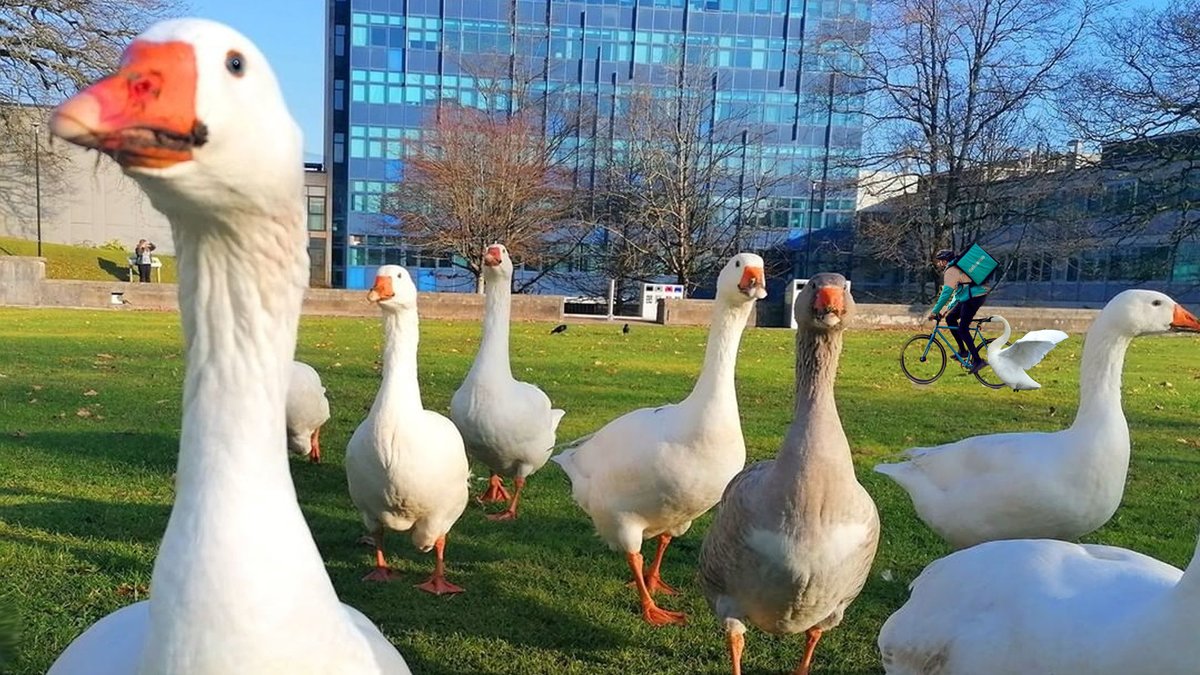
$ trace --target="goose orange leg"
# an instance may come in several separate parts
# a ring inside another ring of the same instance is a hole
[[[369,573],[363,577],[363,581],[386,582],[396,579],[397,575],[388,566],[383,553],[383,531],[373,534],[376,559],[375,568]]]
[[[508,501],[511,497],[503,485],[503,479],[497,474],[493,473],[490,478],[488,489],[476,499],[480,504],[495,503],[495,502]]]
[[[310,446],[309,461],[312,463],[320,463],[321,455],[319,443],[320,427],[318,427],[312,434],[310,442]]]
[[[653,601],[642,575],[644,560],[640,553],[627,553],[627,562],[634,576],[639,596],[643,618],[649,623],[656,626],[672,624],[685,625],[687,620],[685,613],[668,611],[658,607]]]
[[[517,517],[517,508],[520,496],[526,482],[524,478],[518,477],[513,480],[516,488],[511,500],[506,510],[495,514],[488,514],[487,519],[495,521],[500,521],[515,520]]]
[[[819,628],[813,628],[809,629],[806,633],[807,639],[805,652],[802,660],[800,664],[793,673],[793,675],[809,675],[814,651],[816,646],[822,635],[823,631]]]
[[[436,563],[434,571],[430,578],[423,583],[415,585],[416,588],[436,595],[462,593],[465,589],[447,581],[444,572],[444,558],[445,534],[435,542]]]
[[[727,642],[732,664],[732,675],[742,675],[741,664],[741,660],[745,641],[743,632],[739,630],[727,630]]]
[[[665,551],[672,538],[669,534],[664,533],[657,537],[658,543],[655,558],[648,573],[645,577],[645,582],[648,589],[651,594],[659,592],[669,595],[679,595],[679,591],[662,581],[660,573],[661,565],[664,557]]]

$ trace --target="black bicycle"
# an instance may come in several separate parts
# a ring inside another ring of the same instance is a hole
[[[912,382],[919,384],[931,384],[941,377],[946,369],[948,352],[963,369],[970,370],[972,364],[969,357],[960,356],[950,327],[944,324],[939,317],[932,332],[914,336],[905,343],[900,353],[900,365],[903,372]],[[987,337],[983,334],[982,325],[991,321],[991,316],[971,320],[971,336],[980,349],[996,339]],[[988,365],[974,373],[975,378],[984,385],[993,389],[999,389],[1005,386]]]

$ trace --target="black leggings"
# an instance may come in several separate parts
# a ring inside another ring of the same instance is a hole
[[[137,264],[140,282],[151,282],[151,264]]]
[[[979,354],[978,349],[971,337],[970,324],[977,312],[986,300],[986,294],[958,303],[946,317],[946,324],[950,327],[957,343],[960,355],[968,350],[973,363],[977,363],[982,360]]]

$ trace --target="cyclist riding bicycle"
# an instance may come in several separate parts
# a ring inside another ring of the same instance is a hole
[[[936,303],[930,312],[929,319],[936,320],[943,317],[942,310],[949,302],[949,312],[944,316],[958,345],[959,355],[965,358],[969,353],[972,364],[970,371],[972,375],[988,364],[981,356],[970,334],[969,325],[986,299],[989,288],[975,283],[965,272],[950,263],[956,259],[954,251],[950,249],[941,249],[934,255],[934,264],[943,274],[943,286]]]

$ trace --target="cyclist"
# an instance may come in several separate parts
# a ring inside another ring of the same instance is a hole
[[[970,323],[986,300],[988,288],[975,283],[967,274],[951,263],[956,259],[954,251],[950,249],[941,249],[934,256],[934,265],[943,275],[943,285],[936,303],[930,312],[929,319],[936,320],[943,317],[942,310],[949,302],[949,311],[945,316],[946,322],[958,345],[959,355],[964,358],[970,356],[972,365],[969,371],[974,374],[987,365],[979,353],[970,333]]]

